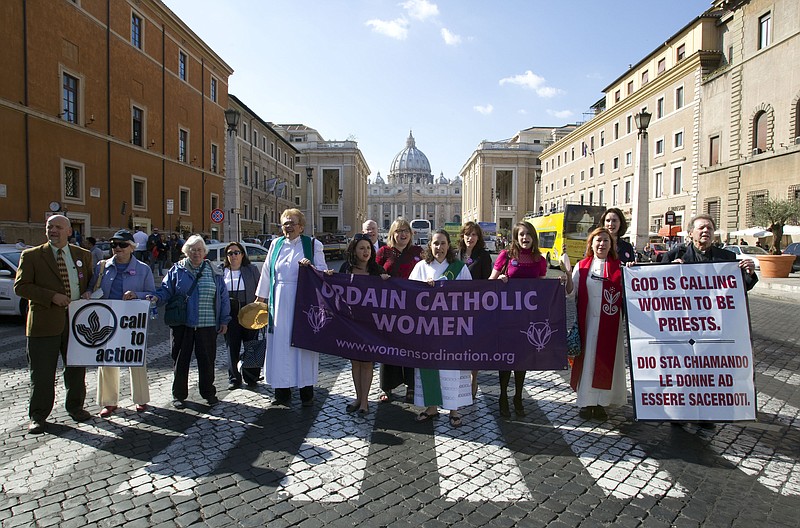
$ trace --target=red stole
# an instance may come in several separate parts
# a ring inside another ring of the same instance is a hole
[[[610,390],[612,383],[622,305],[621,269],[619,260],[607,259],[605,264],[602,297],[602,301],[595,358],[595,364],[592,387],[599,389]],[[588,306],[587,280],[597,280],[589,278],[590,270],[593,257],[587,257],[579,262],[578,319],[583,350],[585,350],[586,330],[585,326]],[[581,377],[583,364],[584,353],[575,358],[571,375],[570,385],[576,391]]]

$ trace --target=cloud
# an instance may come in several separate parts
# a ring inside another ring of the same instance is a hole
[[[550,115],[560,119],[567,119],[573,116],[575,114],[569,110],[552,110],[548,109],[546,112]]]
[[[493,111],[493,105],[489,104],[488,104],[484,106],[478,105],[474,106],[473,109],[479,113],[484,115],[488,115],[492,113]]]
[[[411,17],[423,21],[431,17],[436,17],[439,13],[438,6],[425,0],[408,0],[400,4],[408,13]]]
[[[547,98],[551,98],[564,92],[557,88],[546,86],[544,78],[535,74],[531,70],[527,70],[524,74],[517,75],[504,78],[499,81],[499,85],[510,84],[518,85],[527,89],[534,90],[540,97]]]
[[[444,41],[448,46],[455,46],[460,44],[462,40],[461,36],[452,33],[446,28],[441,28],[441,34]]]
[[[374,32],[399,40],[405,40],[408,35],[408,21],[403,17],[388,21],[376,19],[368,20],[366,25],[371,27]]]

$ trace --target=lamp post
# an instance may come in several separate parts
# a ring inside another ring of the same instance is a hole
[[[639,149],[637,177],[634,181],[634,192],[636,209],[632,219],[632,238],[631,242],[637,250],[643,248],[649,240],[649,150],[647,130],[651,119],[651,114],[644,109],[633,117],[638,130]]]
[[[241,205],[241,200],[239,192],[238,169],[238,162],[236,154],[236,141],[238,126],[241,115],[239,111],[235,109],[230,108],[224,111],[225,119],[227,124],[228,136],[226,144],[226,174],[224,187],[225,203],[231,205],[226,226],[227,231],[226,236],[226,240],[240,240],[240,220],[239,213]]]
[[[338,230],[343,231],[344,222],[343,219],[344,214],[343,213],[343,199],[342,201],[343,193],[343,189],[339,187],[338,192],[338,198],[337,202],[338,210]]]
[[[541,207],[541,184],[542,170],[537,168],[538,169],[534,169],[534,202],[533,204],[535,213],[539,211]]]
[[[314,235],[315,228],[314,205],[313,180],[313,167],[307,166],[306,171],[308,190],[308,207],[311,223],[311,231],[310,236]]]

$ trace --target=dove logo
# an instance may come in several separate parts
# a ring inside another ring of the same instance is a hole
[[[118,326],[117,316],[107,305],[100,303],[89,303],[82,307],[74,316],[72,322],[72,331],[74,336],[81,345],[88,348],[96,348],[101,346],[108,342],[113,336]]]

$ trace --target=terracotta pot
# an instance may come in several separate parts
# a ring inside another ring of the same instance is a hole
[[[795,260],[795,255],[759,255],[758,258],[760,266],[761,278],[787,278],[792,269],[792,266]]]

